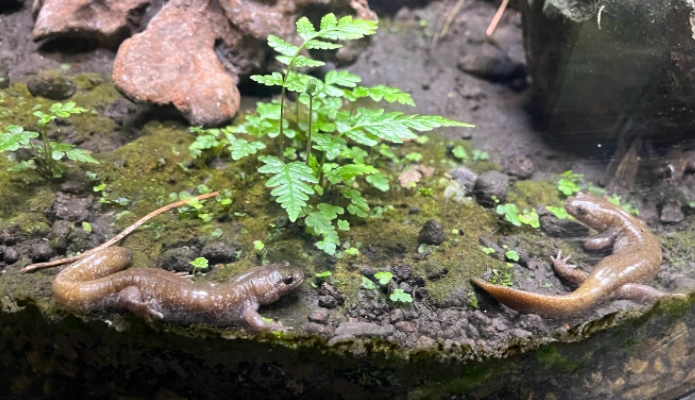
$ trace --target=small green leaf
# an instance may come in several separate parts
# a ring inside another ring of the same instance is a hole
[[[199,257],[190,262],[190,263],[193,267],[194,274],[197,270],[202,269],[206,269],[209,267],[209,263],[207,259],[203,257]]]
[[[495,253],[495,250],[489,247],[481,247],[482,251],[487,255],[489,255]]]
[[[394,275],[390,272],[386,271],[381,271],[376,273],[375,273],[374,277],[378,280],[379,284],[383,286],[387,285],[392,279]]]
[[[315,28],[307,17],[303,17],[298,19],[296,23],[296,28],[297,32],[302,39],[306,40],[312,37],[316,32]]]
[[[373,290],[377,289],[377,287],[374,283],[374,282],[367,278],[363,276],[362,277],[361,287],[368,290]]]
[[[389,190],[389,184],[387,175],[382,173],[375,173],[377,174],[370,175],[366,177],[366,181],[371,185],[377,189],[381,191],[385,192]]]
[[[299,47],[293,45],[278,37],[273,35],[269,35],[267,39],[269,46],[279,53],[286,56],[292,57],[296,55],[299,51]]]
[[[235,161],[239,160],[249,155],[254,154],[258,151],[266,148],[265,144],[257,141],[249,143],[249,142],[243,139],[235,139],[229,147],[232,155],[232,159]]]
[[[555,216],[556,218],[561,219],[568,219],[570,216],[568,212],[562,207],[546,206],[545,208]]]
[[[283,86],[283,76],[278,72],[274,72],[269,75],[252,75],[250,78],[255,81],[264,85],[269,86]]]
[[[411,295],[405,292],[403,289],[398,288],[393,290],[389,297],[391,301],[396,302],[412,303],[413,300]]]
[[[74,161],[83,162],[87,163],[100,164],[100,162],[91,156],[87,151],[79,149],[74,148],[66,151],[65,153],[70,160]]]
[[[506,259],[516,262],[518,262],[520,258],[518,254],[515,250],[509,250],[505,252],[505,255]]]
[[[257,252],[264,250],[265,246],[265,245],[262,241],[258,240],[254,240],[253,243],[254,250]]]
[[[313,170],[304,163],[296,161],[288,164],[273,156],[268,156],[263,159],[264,166],[260,167],[258,171],[264,174],[274,174],[266,183],[266,186],[274,188],[271,194],[277,197],[276,201],[287,211],[290,221],[293,222],[297,219],[306,205],[306,201],[310,198],[307,196],[315,193],[312,187],[308,183],[315,184],[319,182],[313,174]]]
[[[355,87],[358,82],[362,81],[360,77],[351,73],[347,71],[338,71],[334,70],[328,72],[325,77],[325,83],[329,85],[337,85],[345,87]]]
[[[92,227],[90,223],[85,221],[83,221],[81,225],[83,230],[86,232],[91,233],[92,231]]]
[[[330,271],[326,271],[318,273],[317,273],[314,275],[318,278],[327,278],[332,276],[332,272]]]
[[[468,160],[468,155],[465,149],[461,146],[457,146],[452,150],[452,154],[453,154],[455,158],[459,159],[460,161],[464,161]]]
[[[359,249],[351,247],[351,248],[346,249],[344,252],[349,255],[351,256],[355,256],[359,255]]]
[[[350,229],[350,225],[348,221],[339,219],[337,222],[338,228],[339,229],[343,231],[349,231]]]

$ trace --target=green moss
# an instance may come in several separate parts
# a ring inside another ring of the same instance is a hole
[[[552,369],[550,370],[570,373],[574,373],[583,368],[587,360],[591,359],[591,354],[584,354],[580,359],[572,359],[569,357],[562,355],[552,344],[539,349],[536,353],[536,357],[539,362],[546,365],[546,369]]]
[[[538,181],[522,180],[516,182],[510,189],[507,194],[506,203],[516,203],[520,210],[527,208],[534,208],[539,205],[549,205],[558,207],[562,207],[563,201],[559,196],[557,189],[552,183],[545,181]]]

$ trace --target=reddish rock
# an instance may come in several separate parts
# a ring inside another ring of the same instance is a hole
[[[280,0],[270,1],[228,0],[170,0],[150,21],[144,30],[121,43],[114,65],[113,78],[117,88],[127,97],[135,101],[174,106],[193,124],[218,125],[230,119],[238,112],[240,96],[236,86],[240,76],[266,72],[275,62],[266,43],[267,35],[273,34],[294,42],[300,42],[295,35],[295,22],[302,15],[316,16],[318,5],[321,13],[334,12],[337,16],[350,15],[364,19],[377,19],[364,0]],[[36,21],[34,36],[36,40],[48,37],[77,35],[109,42],[117,42],[134,32],[137,21],[150,4],[159,5],[159,0],[36,0],[34,6]],[[365,41],[353,41],[337,51],[334,60],[340,63],[351,62],[365,45]]]
[[[36,19],[33,34],[34,40],[40,40],[49,37],[64,35],[76,35],[95,38],[104,42],[120,41],[131,34],[133,25],[133,19],[139,14],[150,4],[150,0],[104,0],[100,1],[86,0],[35,0],[33,8]]]
[[[216,35],[210,26],[213,21],[209,18],[209,13],[201,12],[200,7],[189,7],[181,1],[171,1],[150,22],[146,30],[125,41],[121,46],[114,62],[113,79],[118,90],[136,102],[148,102],[161,105],[173,104],[193,124],[216,125],[231,119],[239,108],[240,96],[235,81],[230,74],[225,71],[214,50]]]

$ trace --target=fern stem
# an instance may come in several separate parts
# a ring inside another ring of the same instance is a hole
[[[313,95],[308,93],[309,99],[309,107],[308,124],[307,141],[306,160],[307,166],[309,166],[310,160],[311,149],[312,137],[312,133],[313,111]]]
[[[49,176],[51,173],[51,166],[50,162],[51,160],[48,149],[49,149],[49,144],[48,140],[47,127],[48,124],[45,124],[41,131],[44,151],[44,159],[45,167],[47,171],[46,172]]]

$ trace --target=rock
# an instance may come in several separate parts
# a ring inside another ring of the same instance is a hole
[[[532,176],[535,168],[533,162],[529,158],[522,156],[517,155],[509,158],[505,166],[505,172],[509,175],[516,178],[521,180],[528,179]]]
[[[306,330],[310,333],[319,334],[319,335],[328,336],[333,334],[332,330],[328,327],[328,326],[317,323],[310,322],[305,325]]]
[[[189,262],[198,257],[198,254],[192,249],[188,247],[180,247],[178,248],[170,249],[161,254],[158,258],[157,267],[160,268],[171,271],[180,272],[188,272],[193,270],[193,266]]]
[[[73,223],[63,220],[56,220],[53,225],[50,233],[48,237],[50,246],[58,252],[58,253],[63,254],[67,248],[68,242],[68,238],[73,228]]]
[[[432,245],[439,245],[446,240],[446,236],[440,223],[434,220],[426,221],[421,230],[418,237],[418,243],[422,243]]]
[[[567,237],[578,237],[587,236],[589,233],[589,228],[575,221],[567,219],[562,220],[550,215],[540,217],[540,221],[541,229],[550,236],[562,238]]]
[[[418,338],[416,346],[419,349],[428,349],[434,347],[436,343],[436,341],[428,336],[423,335]]]
[[[419,214],[420,212],[420,208],[416,206],[412,206],[414,207],[410,207],[409,212],[410,216],[411,215]]]
[[[47,213],[49,218],[54,219],[58,218],[72,222],[82,222],[88,220],[90,216],[90,212],[89,209],[93,202],[92,197],[84,198],[76,198],[65,194],[61,192],[57,192],[56,199]]]
[[[402,309],[399,308],[395,308],[397,309],[392,310],[389,316],[389,321],[393,324],[404,320],[405,319],[405,315]]]
[[[408,266],[400,264],[392,268],[392,272],[397,281],[400,282],[409,280],[412,276],[412,268]]]
[[[53,100],[64,100],[69,98],[76,93],[76,83],[62,73],[42,72],[37,76],[30,79],[27,83],[27,87],[32,96],[36,97],[39,96]]]
[[[178,1],[170,1],[150,22],[144,32],[135,35],[122,44],[114,62],[113,79],[117,89],[133,101],[166,105],[171,104],[178,109],[191,124],[217,125],[231,119],[239,109],[240,95],[236,86],[236,77],[229,76],[214,50],[215,41],[218,36],[213,25],[226,23],[220,16],[199,10],[200,5],[185,5]]]
[[[97,2],[90,0],[45,0],[36,2],[34,6],[37,13],[34,28],[32,33],[35,41],[60,36],[79,36],[92,39],[96,39],[107,45],[116,44],[132,33],[150,0],[102,0]]]
[[[314,322],[321,323],[325,323],[327,322],[331,312],[324,308],[317,308],[312,310],[310,314],[308,316],[308,320]]]
[[[29,251],[29,254],[33,262],[42,262],[47,261],[56,254],[53,248],[52,248],[47,240],[37,240],[31,244],[31,247]]]
[[[465,55],[460,58],[457,65],[460,70],[466,73],[494,82],[510,82],[526,76],[526,69],[524,64],[512,60],[503,54],[501,50],[491,45],[484,45],[482,51],[475,51]]]
[[[348,335],[357,337],[364,336],[380,336],[384,337],[391,334],[395,331],[394,327],[390,325],[382,326],[374,323],[362,322],[344,322],[339,325],[335,331],[335,335]]]
[[[318,306],[330,309],[336,308],[339,304],[336,298],[332,296],[319,296],[318,299]]]
[[[405,333],[411,333],[415,331],[415,327],[413,323],[409,321],[400,321],[395,323],[395,328],[399,331]]]
[[[683,221],[685,217],[680,204],[676,201],[667,201],[663,206],[661,210],[660,219],[661,223],[678,223]]]
[[[367,278],[372,279],[374,276],[378,271],[375,269],[369,266],[366,265],[359,268],[359,270],[360,274]]]
[[[237,253],[239,250],[239,246],[233,243],[223,242],[219,241],[206,244],[201,251],[201,256],[209,260],[209,262],[214,264],[223,263],[230,263],[236,260]]]
[[[449,171],[449,173],[452,177],[452,179],[459,183],[466,191],[467,195],[473,191],[478,175],[472,171],[465,167],[456,167]]]
[[[479,176],[475,183],[473,193],[480,204],[487,207],[493,207],[498,203],[493,200],[493,197],[497,199],[499,203],[503,203],[505,199],[509,184],[509,179],[507,175],[497,171],[488,171]]]
[[[5,247],[3,255],[3,259],[6,264],[12,264],[16,262],[19,258],[19,254],[16,248],[12,247]]]
[[[161,105],[173,105],[193,124],[214,125],[230,120],[239,109],[239,93],[236,85],[242,78],[254,73],[261,73],[278,65],[266,42],[269,34],[276,35],[296,44],[295,23],[300,16],[332,12],[340,16],[350,14],[359,18],[375,20],[376,16],[368,7],[366,0],[301,0],[250,1],[230,0],[219,2],[195,2],[187,0],[173,0],[166,2],[150,0],[105,0],[96,2],[87,0],[44,0],[34,2],[35,25],[33,34],[35,39],[78,36],[99,41],[113,48],[134,32],[139,32],[121,44],[114,63],[113,78],[117,87],[129,99]],[[340,63],[352,62],[366,46],[367,40],[352,41],[335,52],[323,52],[328,61]]]

